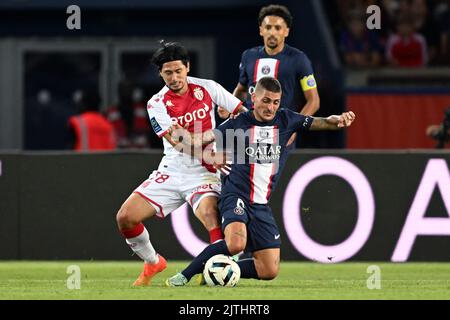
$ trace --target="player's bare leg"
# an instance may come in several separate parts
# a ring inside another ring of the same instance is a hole
[[[247,231],[245,223],[241,222],[232,222],[227,225],[224,231],[225,235],[225,240],[229,251],[231,255],[235,255],[241,253],[245,249],[247,241]]]
[[[117,214],[116,218],[119,229],[126,239],[127,243],[130,247],[144,262],[144,269],[143,271],[133,285],[136,286],[142,286],[149,285],[152,278],[155,274],[164,270],[167,264],[166,260],[161,256],[157,254],[150,241],[149,233],[141,222],[157,214],[155,208],[146,200],[137,194],[133,193],[123,204]]]
[[[166,280],[166,285],[172,287],[185,286],[195,274],[201,274],[205,264],[208,259],[217,254],[221,254],[232,255],[242,251],[245,248],[247,235],[245,223],[239,222],[232,222],[225,227],[225,241],[214,242],[207,247],[181,272]]]
[[[255,266],[257,273],[259,278],[263,280],[270,280],[275,279],[279,272],[280,256],[280,248],[272,248],[270,249],[266,249],[254,252],[253,254]]]
[[[219,221],[218,213],[217,198],[216,196],[207,196],[202,198],[199,203],[195,211],[195,215],[201,222],[209,233],[210,237],[210,243],[213,243],[219,240],[223,239],[223,237]]]
[[[210,237],[210,243],[213,243],[224,238],[221,229],[218,216],[217,196],[207,196],[201,199],[195,212],[196,217],[199,219],[209,233]],[[206,283],[204,279],[202,274],[199,274],[196,280],[199,285],[205,285]]]

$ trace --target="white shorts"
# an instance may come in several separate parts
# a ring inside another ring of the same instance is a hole
[[[221,190],[221,184],[219,176],[213,173],[191,174],[171,173],[155,170],[141,185],[134,190],[134,193],[138,194],[144,198],[154,207],[157,212],[157,216],[163,218],[187,202],[189,203],[193,210],[195,212],[201,200],[206,197],[211,196],[219,197]]]

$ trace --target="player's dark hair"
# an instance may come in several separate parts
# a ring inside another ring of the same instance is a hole
[[[158,67],[158,70],[161,70],[164,63],[174,61],[181,60],[183,64],[187,67],[190,60],[188,52],[183,46],[176,42],[168,42],[166,43],[163,39],[159,42],[161,46],[153,55],[151,61],[154,64]]]
[[[274,16],[281,17],[285,22],[288,28],[291,28],[293,18],[290,12],[286,6],[280,5],[276,5],[272,4],[264,7],[260,10],[258,18],[258,21],[260,27],[263,21],[266,16]]]
[[[269,76],[259,79],[256,85],[255,91],[261,88],[271,92],[277,93],[281,93],[282,92],[282,88],[280,82],[276,79],[272,77]]]

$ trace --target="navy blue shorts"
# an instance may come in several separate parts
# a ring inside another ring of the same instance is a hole
[[[274,248],[280,248],[281,242],[280,233],[270,208],[268,205],[254,204],[250,205],[245,201],[236,196],[226,196],[225,198],[221,197],[219,201],[219,210],[221,218],[223,232],[228,224],[234,222],[241,222],[246,224],[247,230],[247,242],[245,252],[252,252],[265,249]]]

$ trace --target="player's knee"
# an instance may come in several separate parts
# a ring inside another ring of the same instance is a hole
[[[235,255],[241,252],[245,249],[246,243],[241,239],[233,239],[235,240],[227,241],[228,252],[229,251],[231,255]]]
[[[279,264],[277,263],[269,263],[266,259],[266,261],[258,259],[255,259],[255,266],[257,271],[258,277],[262,280],[272,280],[276,278],[279,272]]]
[[[119,229],[124,230],[131,229],[141,222],[135,218],[135,215],[133,214],[133,210],[130,206],[124,205],[119,209],[119,210],[116,216],[116,219]]]
[[[276,278],[278,276],[279,270],[278,266],[265,266],[262,270],[258,270],[258,275],[260,279],[265,280],[272,280]]]

